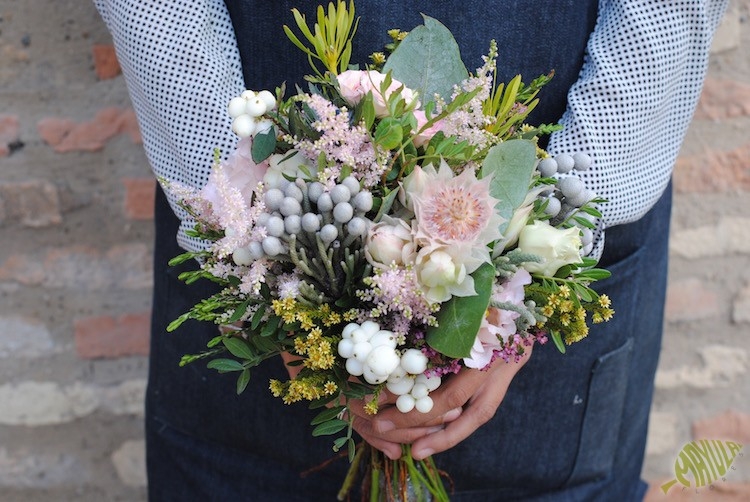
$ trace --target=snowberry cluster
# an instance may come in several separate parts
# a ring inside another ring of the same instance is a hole
[[[565,153],[542,159],[537,167],[542,177],[560,176],[555,184],[556,189],[551,196],[547,198],[547,206],[545,212],[551,216],[553,224],[565,220],[575,211],[595,198],[596,194],[591,190],[586,188],[582,180],[577,176],[576,172],[582,172],[590,168],[592,161],[590,156],[580,151],[571,155]],[[584,247],[584,254],[589,251],[593,240],[593,232],[588,228],[581,228],[582,234],[582,243]],[[588,214],[580,212],[578,216],[591,220]]]
[[[278,186],[267,190],[264,195],[266,210],[258,219],[257,225],[266,228],[266,237],[260,242],[251,242],[247,247],[236,249],[232,257],[237,265],[247,265],[264,256],[275,257],[288,253],[288,245],[292,235],[296,236],[297,242],[310,248],[313,257],[316,253],[318,236],[325,246],[336,245],[350,245],[345,239],[365,238],[371,223],[364,215],[373,207],[373,197],[369,191],[360,189],[359,182],[350,175],[328,191],[320,182],[308,182],[298,178],[294,183],[283,179]]]
[[[239,96],[231,99],[228,106],[228,113],[233,118],[232,127],[233,132],[242,138],[253,136],[267,131],[273,126],[273,122],[267,118],[261,118],[267,113],[276,107],[276,98],[270,91],[264,90],[257,93],[251,90],[246,90]]]
[[[404,414],[415,408],[422,413],[427,413],[433,408],[433,402],[428,394],[439,387],[441,380],[439,376],[428,377],[423,373],[427,370],[428,358],[420,350],[412,348],[400,352],[397,348],[397,339],[393,332],[381,329],[375,321],[366,321],[360,325],[356,323],[347,324],[342,333],[342,339],[338,345],[338,354],[346,360],[346,371],[353,376],[361,376],[370,384],[377,385],[385,383],[389,392],[399,396],[395,405]]]

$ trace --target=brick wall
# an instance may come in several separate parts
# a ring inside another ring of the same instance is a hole
[[[142,401],[145,383],[150,295],[153,181],[142,151],[133,113],[108,35],[92,4],[84,0],[0,0],[0,323],[0,500],[144,500]],[[734,0],[717,39],[706,89],[675,172],[675,200],[666,337],[658,377],[645,474],[652,481],[670,478],[677,452],[689,439],[728,437],[750,443],[750,269],[750,215],[747,208],[750,181],[750,35],[750,0]],[[737,460],[737,470],[711,494],[739,500],[750,498],[750,462]]]

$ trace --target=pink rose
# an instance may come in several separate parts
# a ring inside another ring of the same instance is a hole
[[[376,268],[386,268],[392,263],[403,265],[415,262],[416,248],[413,242],[411,229],[407,223],[400,219],[385,216],[383,221],[373,226],[369,232],[365,249],[365,255],[368,261]]]
[[[370,91],[373,95],[373,101],[376,117],[381,118],[388,116],[386,101],[392,93],[401,88],[400,96],[406,101],[407,105],[413,103],[416,99],[416,93],[406,87],[399,81],[394,79],[386,91],[384,97],[380,91],[381,86],[385,79],[386,75],[376,71],[348,70],[337,76],[341,95],[348,104],[355,107]]]
[[[421,130],[427,122],[427,119],[424,111],[420,110],[415,110],[413,113],[417,122],[417,126],[412,140],[415,146],[421,147],[427,144],[437,132],[439,132],[443,130],[444,125],[442,120],[437,121],[431,126],[425,130]]]

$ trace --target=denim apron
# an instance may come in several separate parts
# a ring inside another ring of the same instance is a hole
[[[597,283],[597,290],[610,296],[617,313],[611,322],[593,326],[589,337],[560,355],[551,343],[535,348],[533,356],[515,378],[495,417],[456,447],[435,457],[440,467],[451,475],[455,501],[531,500],[536,501],[641,500],[646,488],[640,477],[654,377],[661,339],[671,198],[669,189],[654,208],[637,222],[608,229],[602,265],[613,271],[613,278]],[[248,389],[239,397],[234,393],[235,375],[219,375],[198,363],[178,369],[180,355],[200,351],[217,330],[209,323],[187,322],[177,333],[167,334],[165,325],[215,290],[212,284],[183,285],[176,277],[191,264],[169,268],[166,261],[181,252],[174,239],[179,223],[159,190],[156,203],[156,240],[152,339],[146,409],[147,455],[151,501],[193,500],[302,501],[333,501],[349,463],[342,457],[313,472],[307,472],[332,458],[331,437],[311,438],[309,421],[314,414],[302,403],[286,406],[269,394],[268,379],[287,376],[280,360],[268,361],[254,371]],[[554,68],[557,77],[541,92],[541,105],[529,121],[540,124],[558,121],[566,106],[566,92],[578,76],[587,39],[596,21],[596,0],[452,1],[411,1],[364,0],[355,5],[361,18],[352,62],[362,62],[388,42],[387,29],[409,30],[421,22],[420,11],[441,21],[455,34],[468,69],[478,68],[492,38],[499,44],[499,78],[505,82],[520,72],[527,81]],[[300,76],[310,72],[306,59],[284,36],[281,24],[294,25],[289,9],[299,7],[311,21],[317,1],[226,0],[238,40],[247,88],[272,89],[282,81],[301,84]]]

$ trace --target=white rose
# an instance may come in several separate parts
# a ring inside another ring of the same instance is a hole
[[[416,93],[397,80],[393,79],[391,84],[385,91],[385,97],[381,93],[381,86],[387,75],[373,70],[369,71],[347,70],[337,77],[339,85],[340,92],[345,101],[355,107],[368,92],[372,92],[373,96],[373,103],[376,117],[381,118],[388,116],[388,112],[386,102],[395,91],[401,88],[400,95],[405,101],[408,106],[416,100]]]
[[[521,231],[519,236],[518,249],[522,252],[537,255],[544,260],[540,263],[531,262],[524,264],[524,268],[530,272],[540,274],[551,277],[564,265],[581,262],[580,252],[581,246],[580,232],[577,228],[559,229],[544,221],[536,221],[532,224],[525,226]]]

